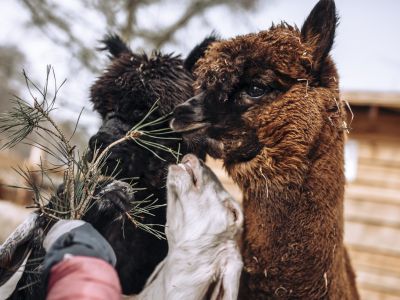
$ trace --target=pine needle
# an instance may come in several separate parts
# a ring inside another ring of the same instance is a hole
[[[49,156],[55,158],[59,163],[50,162],[41,160],[37,165],[38,169],[33,171],[22,167],[15,168],[15,171],[26,181],[26,187],[20,187],[32,192],[34,205],[40,212],[51,219],[81,219],[93,201],[101,201],[95,194],[96,188],[116,180],[117,166],[109,177],[104,177],[102,171],[106,166],[107,160],[115,146],[126,141],[134,141],[137,145],[150,152],[156,158],[166,162],[166,159],[155,150],[159,150],[167,155],[172,155],[178,162],[180,155],[180,143],[177,151],[157,142],[157,140],[179,140],[168,127],[169,115],[163,116],[150,121],[150,117],[158,110],[158,100],[154,103],[143,119],[130,129],[125,136],[113,142],[102,150],[94,149],[93,159],[89,162],[85,159],[86,154],[78,155],[75,145],[71,145],[71,140],[77,129],[83,110],[79,114],[71,136],[67,138],[50,115],[56,109],[55,104],[59,91],[66,81],[65,80],[58,86],[54,70],[51,66],[47,66],[45,81],[42,89],[29,78],[25,71],[23,73],[28,91],[32,99],[31,103],[17,96],[12,100],[14,105],[10,111],[0,115],[0,133],[6,136],[1,145],[0,149],[11,148],[22,142],[38,148]],[[135,226],[161,239],[165,238],[162,230],[164,226],[159,224],[142,224],[139,220],[146,215],[153,216],[152,211],[163,206],[157,204],[157,200],[151,200],[152,195],[141,201],[134,201],[131,205],[132,209],[125,213],[126,218]],[[61,195],[55,193],[56,188],[51,176],[56,172],[62,172],[64,189]],[[31,174],[40,174],[42,182],[45,178],[52,184],[53,192],[43,190]],[[134,177],[131,184],[134,191],[143,190],[135,186]],[[54,83],[51,97],[49,89],[50,81]],[[166,128],[153,128],[166,123]],[[35,136],[35,140],[29,137],[33,132]]]

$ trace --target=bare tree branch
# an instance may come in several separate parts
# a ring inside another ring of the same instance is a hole
[[[236,1],[228,0],[195,0],[181,1],[188,3],[186,8],[180,17],[171,24],[161,31],[159,28],[151,29],[145,29],[137,23],[137,14],[140,9],[153,4],[161,4],[166,3],[166,0],[127,0],[123,1],[113,0],[83,0],[83,6],[92,12],[93,11],[103,17],[109,30],[115,30],[119,32],[125,40],[130,41],[135,38],[140,38],[144,39],[146,45],[151,47],[160,48],[169,42],[173,41],[176,32],[188,25],[193,18],[204,15],[207,10],[213,7],[220,6],[225,6],[236,10],[241,9],[249,10],[254,8],[259,0],[240,0]],[[36,26],[51,40],[56,44],[70,50],[73,56],[77,57],[84,66],[93,72],[97,72],[98,58],[93,50],[93,45],[88,45],[77,32],[72,31],[72,25],[81,24],[87,24],[85,19],[86,15],[82,13],[71,16],[71,14],[57,2],[53,0],[19,0],[31,15],[31,22]]]
[[[127,14],[125,24],[121,27],[120,32],[123,38],[123,39],[128,40],[132,38],[134,34],[134,28],[136,25],[136,14],[138,7],[143,1],[139,0],[127,0],[125,6],[125,10]]]
[[[32,23],[38,27],[46,36],[56,44],[72,50],[73,55],[79,59],[82,63],[92,71],[97,71],[96,65],[93,61],[93,52],[91,48],[86,47],[84,43],[73,34],[70,28],[70,24],[65,21],[67,19],[71,19],[67,16],[59,16],[54,12],[58,12],[62,11],[57,5],[48,3],[47,0],[20,0],[28,10],[32,17]],[[49,29],[49,26],[53,26],[62,32],[67,36],[67,40],[60,39],[57,34],[52,34]]]
[[[159,49],[166,43],[172,40],[176,32],[187,25],[192,19],[196,16],[202,15],[205,11],[213,7],[221,5],[232,5],[232,0],[195,0],[190,3],[186,10],[177,21],[164,30],[160,31],[150,31],[146,30],[138,31],[137,35],[145,39],[150,43],[154,45],[155,48]]]

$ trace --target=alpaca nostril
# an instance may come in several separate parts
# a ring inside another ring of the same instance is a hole
[[[190,115],[197,115],[202,112],[202,104],[204,97],[204,92],[203,92],[189,99],[185,102],[177,106],[174,111],[174,117],[177,118]]]
[[[186,116],[195,114],[195,112],[191,106],[188,104],[184,103],[176,107],[173,113],[173,117],[176,118],[181,118]]]
[[[210,125],[210,121],[206,118],[203,103],[204,93],[202,93],[192,98],[181,104],[176,107],[173,114],[173,118],[170,123],[170,127],[176,132],[187,132],[201,129],[206,127]]]
[[[191,168],[195,168],[200,164],[199,160],[195,155],[191,154],[186,154],[182,159],[182,163],[184,164],[188,164]]]
[[[191,162],[195,162],[195,164],[198,160],[196,156],[192,154],[188,154],[184,156],[182,160],[182,163]]]

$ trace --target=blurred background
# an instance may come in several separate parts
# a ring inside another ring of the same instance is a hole
[[[66,1],[44,0],[0,0],[0,113],[10,109],[13,95],[17,95],[30,101],[22,73],[23,68],[35,83],[43,84],[46,73],[46,65],[50,64],[54,67],[58,82],[68,79],[59,94],[57,101],[58,110],[52,115],[66,133],[72,132],[81,109],[85,107],[73,142],[83,149],[91,134],[95,133],[100,123],[98,115],[92,112],[88,99],[90,86],[107,63],[106,55],[95,50],[106,32],[117,32],[130,44],[133,50],[150,52],[154,49],[185,55],[200,41],[213,31],[225,38],[266,29],[274,22],[286,21],[300,26],[318,0],[123,0],[72,0]],[[332,54],[339,70],[342,98],[349,102],[355,115],[346,148],[346,175],[348,180],[345,206],[346,228],[346,239],[358,277],[358,282],[363,299],[400,299],[400,49],[400,17],[400,1],[394,0],[336,0],[340,21]],[[15,149],[0,151],[0,214],[0,243],[30,211],[24,207],[30,203],[32,195],[25,191],[8,188],[4,185],[23,185],[22,178],[12,169],[22,164],[33,167],[43,154],[26,145],[18,145]],[[240,192],[228,178],[217,161],[209,160],[210,164],[233,194],[240,199]]]

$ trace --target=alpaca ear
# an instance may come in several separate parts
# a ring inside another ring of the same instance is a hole
[[[242,210],[239,203],[238,203],[234,200],[226,200],[224,203],[225,206],[228,210],[231,215],[233,222],[237,228],[241,228],[243,224],[243,215]]]
[[[329,53],[333,44],[335,35],[335,31],[338,21],[334,0],[320,0],[315,6],[304,23],[301,29],[301,38],[302,42],[310,45],[313,49],[313,57],[314,59],[313,70],[318,71]]]
[[[111,55],[109,55],[110,59],[117,58],[122,54],[125,53],[131,53],[131,50],[126,43],[122,40],[120,36],[116,34],[109,33],[100,41],[103,45],[103,46],[98,48],[98,50],[104,51],[108,51]]]
[[[202,42],[194,47],[191,51],[187,57],[184,62],[184,66],[188,71],[192,72],[195,65],[198,60],[204,56],[205,52],[210,45],[214,42],[218,40],[219,40],[219,38],[216,33],[212,32],[209,36],[205,38]]]

